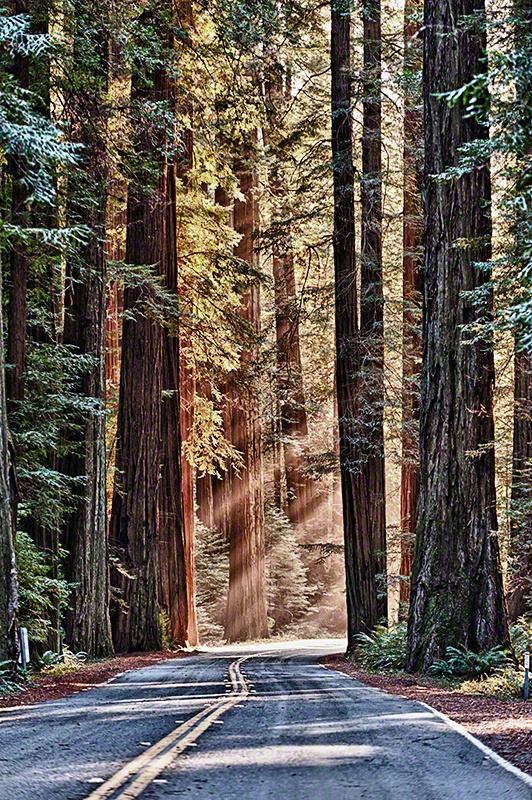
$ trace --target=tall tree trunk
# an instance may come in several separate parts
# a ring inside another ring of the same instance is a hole
[[[258,357],[258,347],[253,345],[242,352],[240,371],[231,377],[226,397],[229,428],[227,437],[235,448],[242,453],[243,465],[240,476],[231,470],[226,477],[228,494],[228,527],[230,571],[225,628],[225,637],[230,642],[268,637],[265,573],[265,551],[261,427],[257,392],[254,386],[252,372]],[[237,172],[244,201],[236,200],[234,206],[234,228],[242,237],[234,252],[237,257],[252,264],[255,260],[253,236],[257,220],[257,207],[254,192],[257,183],[251,168],[239,166]],[[260,329],[260,287],[255,284],[242,296],[241,315],[257,335]]]
[[[403,344],[402,433],[401,500],[401,531],[400,600],[407,604],[410,594],[410,578],[419,496],[419,378],[421,370],[422,345],[420,328],[421,324],[423,283],[422,260],[422,204],[421,197],[423,170],[423,156],[422,141],[423,123],[420,94],[407,83],[404,100],[403,197]],[[420,10],[419,0],[407,0],[404,12],[404,41],[405,49],[404,66],[405,72],[416,75],[422,68],[422,53],[421,42],[418,38],[420,27],[417,17]]]
[[[361,236],[360,317],[360,346],[359,389],[361,396],[359,406],[359,422],[363,427],[358,504],[370,505],[366,520],[369,525],[368,531],[361,531],[372,543],[375,570],[384,582],[378,587],[377,616],[387,618],[385,484],[384,439],[384,369],[382,237],[381,72],[381,17],[380,0],[363,0],[363,23],[364,43],[361,208],[362,223]]]
[[[106,13],[104,8],[91,6],[89,11],[78,2],[74,10],[74,58],[77,69],[83,70],[84,88],[82,95],[73,93],[67,96],[67,108],[75,140],[83,145],[84,168],[77,172],[70,186],[69,216],[73,223],[86,225],[90,231],[89,242],[67,264],[68,279],[65,300],[64,342],[80,355],[92,357],[93,363],[80,379],[79,393],[94,402],[93,410],[79,419],[80,428],[75,435],[80,444],[61,460],[60,470],[78,481],[76,509],[66,520],[60,537],[66,552],[65,579],[75,586],[65,615],[65,637],[71,648],[99,656],[112,654],[109,608],[109,569],[106,503],[105,374],[106,262],[105,252],[107,155],[105,144],[106,117],[103,110],[107,81],[107,41],[100,24]],[[88,49],[92,56],[93,70],[90,80],[84,73]]]
[[[341,0],[333,0],[331,10],[332,142],[334,194],[334,238],[336,345],[336,382],[340,447],[340,462],[344,531],[348,628],[348,653],[355,644],[354,636],[361,631],[369,631],[378,621],[378,611],[374,543],[370,534],[373,509],[367,501],[365,490],[365,472],[361,471],[360,430],[359,420],[360,404],[360,341],[357,311],[357,281],[355,255],[354,176],[352,138],[350,75],[351,48],[350,41],[350,17],[347,4]]]
[[[112,571],[112,581],[115,597],[112,614],[114,644],[118,651],[152,650],[161,648],[158,596],[158,563],[157,550],[159,477],[161,446],[161,414],[163,341],[162,328],[150,319],[143,306],[151,299],[152,291],[149,287],[127,287],[124,292],[124,308],[126,315],[123,325],[119,407],[117,429],[116,474],[111,516],[110,539],[119,563]],[[140,265],[159,264],[160,271],[164,269],[167,241],[166,236],[168,181],[165,159],[166,134],[153,132],[146,126],[139,126],[135,148],[156,170],[156,186],[150,186],[150,164],[139,170],[130,178],[127,211],[126,263]],[[142,75],[142,65],[137,64],[133,74],[131,96],[133,104],[169,102],[168,78],[162,65],[153,73]],[[166,32],[161,32],[162,41],[166,42]],[[156,30],[162,23],[155,19]]]
[[[10,282],[9,301],[7,313],[7,355],[6,387],[9,412],[15,411],[24,398],[24,377],[26,369],[28,261],[26,245],[21,238],[15,238],[10,251]],[[28,191],[24,181],[24,165],[16,155],[9,155],[8,166],[12,181],[11,206],[11,224],[24,227],[28,226],[28,210],[27,205]],[[29,89],[29,56],[17,51],[14,56],[13,78],[22,89]],[[17,15],[30,13],[28,0],[14,0],[13,13]]]
[[[498,541],[496,510],[493,407],[494,364],[492,342],[475,338],[462,328],[490,315],[492,300],[485,288],[491,274],[477,262],[487,262],[491,256],[490,175],[488,163],[455,180],[438,181],[433,178],[457,163],[460,147],[471,140],[487,138],[488,129],[472,115],[466,116],[460,103],[451,107],[440,95],[464,85],[485,69],[485,35],[482,31],[483,0],[426,0],[424,26],[425,189],[424,334],[420,434],[420,501],[413,569],[408,634],[408,669],[425,669],[451,645],[478,651],[509,642]],[[482,307],[470,298],[476,288],[488,296]],[[463,26],[461,16],[466,15],[470,23]],[[478,23],[470,24],[475,14]]]
[[[14,544],[16,519],[10,484],[10,462],[5,373],[4,348],[0,346],[0,660],[16,659],[17,653],[16,630],[16,616],[18,601],[18,586]],[[3,314],[1,270],[0,268],[0,342],[3,342]]]
[[[511,500],[510,542],[512,563],[509,579],[508,608],[512,620],[532,609],[532,380],[532,350],[521,340],[520,331],[515,331],[513,452]],[[521,103],[521,114],[528,114],[528,132],[521,140],[522,158],[516,158],[519,171],[515,189],[516,193],[530,197],[532,185],[529,171],[526,166],[532,152],[532,124],[529,101],[532,85],[530,77],[526,70],[521,70],[516,83],[516,91]],[[523,210],[515,204],[514,235],[514,248],[518,277],[528,262],[528,210],[526,201]],[[532,0],[514,0],[514,36],[516,49],[526,48],[530,54],[530,37],[532,18]]]
[[[182,347],[183,341],[182,326],[178,323],[177,330],[171,331],[166,328],[163,332],[163,369],[162,380],[164,399],[162,410],[162,470],[159,503],[160,522],[159,567],[161,602],[169,613],[171,638],[176,643],[186,646],[197,646],[198,640],[195,599],[194,560],[194,468],[182,455],[182,438],[191,435],[194,418],[195,380],[194,364],[190,362],[190,350]],[[183,291],[179,278],[179,245],[177,229],[177,177],[186,188],[193,163],[193,131],[187,127],[181,132],[181,155],[173,159],[168,169],[167,242],[165,281],[167,288],[182,299]],[[188,37],[193,25],[192,5],[189,0],[180,0],[175,7],[175,22]],[[191,112],[190,103],[179,96],[176,84],[173,80],[170,87],[172,108],[179,106],[180,115],[184,117]]]
[[[511,544],[513,559],[515,563],[515,572],[510,575],[510,588],[508,596],[508,607],[510,619],[514,620],[528,611],[531,605],[530,596],[532,592],[532,550],[531,546],[532,526],[532,359],[529,353],[516,350],[514,366],[514,413],[513,436],[513,461],[511,499],[512,507],[511,530]]]
[[[287,495],[286,511],[291,523],[301,523],[306,521],[315,509],[317,498],[314,482],[304,471],[308,434],[308,428],[301,358],[299,326],[299,315],[290,224],[287,220],[291,215],[282,165],[278,163],[270,174],[270,185],[276,209],[273,216],[273,222],[278,228],[273,245],[273,263],[277,356],[277,388],[280,405],[280,425],[281,441],[273,444],[282,446]],[[290,71],[274,61],[269,67],[266,85],[267,109],[267,127],[265,131],[265,139],[274,152],[283,133],[280,125],[290,98]]]

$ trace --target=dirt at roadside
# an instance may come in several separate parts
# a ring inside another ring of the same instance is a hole
[[[44,674],[32,676],[31,684],[18,693],[4,696],[0,696],[0,709],[23,706],[66,697],[80,691],[88,689],[101,684],[126,671],[139,669],[170,658],[186,657],[190,653],[181,651],[177,652],[159,651],[159,652],[127,654],[108,659],[90,662],[62,675],[53,676]]]
[[[434,686],[429,679],[419,678],[415,676],[376,674],[364,672],[348,661],[343,654],[336,654],[319,659],[321,663],[328,668],[342,672],[370,686],[410,699],[424,702],[461,724],[470,732],[502,756],[525,772],[532,775],[532,702],[516,699],[507,700],[481,695],[467,695]]]

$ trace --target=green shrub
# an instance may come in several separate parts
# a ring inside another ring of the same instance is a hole
[[[508,699],[522,696],[523,688],[523,673],[510,667],[508,667],[489,676],[479,680],[468,680],[461,682],[458,691],[465,694],[477,694],[498,697],[502,699]]]
[[[463,648],[447,647],[444,659],[437,661],[429,667],[429,673],[444,678],[455,678],[462,677],[480,680],[501,671],[509,665],[508,653],[500,646],[496,646],[487,651],[476,653]]]
[[[67,646],[60,652],[54,652],[50,650],[45,651],[42,656],[34,655],[34,661],[37,669],[49,675],[62,675],[80,667],[87,660],[87,653],[81,651],[74,654]]]
[[[356,645],[352,654],[353,658],[366,668],[377,671],[384,670],[391,670],[398,671],[404,669],[406,662],[406,624],[401,623],[389,627],[378,625],[371,634],[360,633],[355,636]]]
[[[64,608],[66,604],[70,586],[63,579],[50,577],[51,566],[48,562],[47,554],[37,548],[28,534],[18,530],[15,545],[19,586],[19,600],[18,621],[19,625],[27,628],[29,637],[32,642],[46,642],[53,625],[52,620],[55,614],[57,606]]]
[[[272,633],[279,634],[291,629],[310,611],[310,595],[312,590],[307,579],[307,570],[303,563],[300,549],[294,527],[287,517],[275,506],[267,502],[265,506],[265,549],[268,613]]]
[[[515,623],[510,628],[510,632],[512,644],[516,656],[519,661],[522,662],[524,653],[532,649],[532,620],[520,616]]]
[[[9,660],[0,662],[0,696],[18,693],[23,689],[21,683],[17,681],[17,670],[14,665],[14,661]]]

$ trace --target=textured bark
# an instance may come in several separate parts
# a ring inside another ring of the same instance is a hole
[[[10,282],[9,301],[7,313],[7,354],[6,387],[9,411],[15,411],[24,398],[24,376],[26,369],[27,307],[28,259],[25,242],[15,238],[12,243],[10,251]],[[24,183],[25,165],[15,154],[8,157],[8,167],[12,181],[11,206],[11,224],[24,227],[28,226],[28,210],[27,205],[28,191]],[[21,53],[15,53],[14,59],[13,78],[22,89],[29,89],[29,58]],[[13,5],[13,15],[28,14],[29,9],[27,0],[16,0]]]
[[[78,177],[79,183],[70,186],[68,211],[71,220],[86,225],[91,231],[89,242],[67,264],[67,284],[63,341],[77,353],[92,357],[93,365],[80,379],[79,394],[93,400],[94,410],[78,420],[81,430],[74,433],[80,444],[60,461],[60,470],[74,479],[83,479],[76,491],[76,510],[67,518],[61,532],[61,542],[66,551],[65,579],[74,585],[64,620],[66,642],[75,651],[84,651],[92,655],[104,656],[112,653],[109,607],[109,562],[106,502],[105,379],[105,309],[106,271],[105,242],[107,155],[104,140],[106,121],[102,98],[106,88],[107,42],[104,35],[94,33],[95,19],[101,19],[106,10],[93,4],[89,13],[77,3],[75,7],[75,43],[84,30],[83,54],[90,47],[94,57],[93,82],[86,80],[83,95],[73,93],[65,96],[73,139],[83,145],[84,168]],[[83,70],[85,65],[75,60],[81,57],[74,44],[74,65]],[[90,184],[83,178],[90,174]]]
[[[226,475],[229,552],[230,568],[225,630],[225,637],[230,642],[268,637],[265,573],[265,556],[261,426],[257,392],[253,384],[251,373],[259,353],[254,345],[242,352],[240,372],[231,376],[226,397],[227,437],[235,448],[242,453],[244,463],[240,476],[231,471]],[[239,258],[254,264],[253,234],[257,220],[257,209],[254,195],[255,177],[251,170],[241,167],[237,170],[240,182],[240,190],[245,199],[234,203],[234,228],[242,237],[234,253]],[[257,334],[260,328],[260,288],[254,284],[242,297],[241,314]]]
[[[457,162],[459,146],[469,141],[487,136],[489,131],[472,116],[465,117],[461,104],[451,107],[437,95],[466,84],[484,69],[485,36],[480,25],[460,26],[460,17],[485,14],[482,0],[426,0],[424,25],[425,225],[423,352],[420,435],[420,497],[408,631],[408,669],[425,669],[451,645],[478,651],[509,642],[497,534],[494,451],[493,398],[494,368],[492,342],[474,340],[461,328],[492,312],[490,296],[480,308],[467,293],[484,286],[490,278],[489,271],[474,264],[491,258],[490,183],[488,163],[455,180],[437,181],[433,178]]]
[[[286,513],[292,523],[302,523],[309,519],[318,504],[314,481],[304,471],[308,434],[308,429],[302,368],[299,329],[299,313],[290,225],[286,220],[290,218],[291,211],[288,205],[288,195],[282,170],[278,168],[270,174],[270,187],[275,200],[273,223],[279,230],[273,242],[273,264],[277,357],[277,389],[280,406],[280,441],[274,436],[274,454],[277,458],[274,467],[276,471],[283,460],[286,485]],[[280,121],[285,113],[288,100],[284,79],[289,84],[289,73],[278,64],[274,63],[269,66],[266,88],[267,108],[267,127],[264,133],[265,140],[274,150],[283,132]],[[279,504],[281,492],[277,491]]]
[[[514,396],[513,453],[512,489],[511,548],[516,570],[510,577],[510,586],[507,600],[510,619],[515,620],[530,609],[530,595],[532,591],[532,357],[527,353],[518,351],[515,355]]]
[[[374,567],[379,576],[386,576],[385,464],[384,457],[384,370],[382,236],[381,74],[381,17],[380,0],[363,0],[363,31],[364,39],[362,165],[361,188],[361,218],[360,333],[359,402],[358,423],[361,430],[360,479],[357,483],[358,494],[354,501],[358,505],[369,505],[370,513],[363,518],[368,527],[359,529],[359,536],[372,542]],[[387,618],[387,595],[386,584],[381,584],[378,591],[377,616]]]
[[[158,598],[158,565],[157,550],[159,477],[161,446],[162,329],[144,313],[143,303],[150,299],[151,288],[127,287],[124,292],[124,309],[127,314],[123,324],[119,408],[117,427],[116,472],[111,518],[110,543],[120,563],[112,568],[112,584],[115,596],[112,611],[113,637],[117,651],[158,650],[161,646]],[[136,151],[150,155],[157,165],[157,185],[151,189],[148,175],[142,168],[130,179],[127,209],[126,261],[133,265],[159,264],[163,268],[166,251],[166,227],[168,178],[165,166],[163,134],[147,129],[136,131]],[[146,78],[135,71],[131,91],[132,101],[168,101],[168,78],[161,68]]]
[[[163,334],[163,361],[162,384],[164,399],[162,407],[162,468],[159,498],[160,529],[159,534],[159,585],[161,605],[168,612],[172,642],[184,646],[197,646],[198,640],[195,600],[194,565],[194,469],[182,455],[182,437],[190,434],[194,420],[195,375],[187,349],[181,350],[182,331],[164,329]],[[166,286],[176,295],[181,293],[178,271],[177,208],[176,177],[186,186],[193,159],[193,144],[192,131],[186,129],[181,136],[182,154],[171,163],[168,170],[166,252],[164,271]],[[180,17],[177,21],[183,30],[190,30],[192,23],[191,2],[180,2],[177,11]],[[171,101],[174,109],[179,102],[176,83],[171,83]],[[191,110],[186,106],[181,109],[184,114]]]
[[[4,350],[0,346],[0,660],[15,659],[17,655],[16,628],[16,616],[18,601],[18,586],[14,547],[15,525],[15,515],[13,511],[13,501],[10,489],[10,462],[5,374]],[[0,276],[0,343],[3,339],[2,286]]]
[[[532,355],[530,348],[524,348],[517,330],[515,336],[514,383],[513,461],[511,499],[511,570],[509,580],[508,607],[510,619],[514,620],[532,608]],[[517,164],[522,163],[526,165],[532,151],[532,138],[529,102],[532,83],[527,72],[522,71],[516,86],[517,96],[522,100],[521,113],[528,114],[528,132],[522,138],[522,159],[517,158]],[[514,7],[515,14],[514,33],[516,47],[520,48],[529,40],[532,20],[532,0],[515,0]],[[521,209],[516,206],[514,225],[515,255],[519,272],[525,267],[528,261],[528,243],[526,239],[527,221],[528,209]],[[530,193],[531,184],[530,174],[526,167],[520,168],[516,186],[516,194]]]
[[[346,582],[348,629],[348,651],[354,647],[354,636],[361,631],[371,630],[378,620],[378,612],[374,544],[370,537],[372,508],[367,499],[360,462],[359,400],[360,342],[357,311],[357,281],[355,257],[354,178],[350,84],[350,16],[344,3],[333,1],[331,35],[332,106],[332,139],[334,198],[334,238],[336,345],[336,384],[339,428],[341,481],[345,550]]]
[[[401,500],[401,531],[400,600],[404,603],[408,602],[410,594],[410,579],[419,496],[419,381],[422,353],[421,329],[423,281],[422,260],[422,200],[423,156],[422,139],[423,133],[422,100],[416,89],[406,89],[404,101],[403,244],[403,342],[402,435]],[[417,18],[420,8],[418,0],[406,0],[404,15],[405,71],[416,74],[422,67],[422,51]]]

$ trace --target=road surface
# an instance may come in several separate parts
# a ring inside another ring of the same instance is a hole
[[[390,800],[492,800],[532,798],[532,783],[509,771],[421,704],[388,695],[317,665],[317,657],[343,649],[343,641],[323,640],[319,641],[218,648],[186,658],[167,661],[127,674],[105,685],[63,700],[0,712],[0,800],[151,800],[190,798],[226,800]]]

